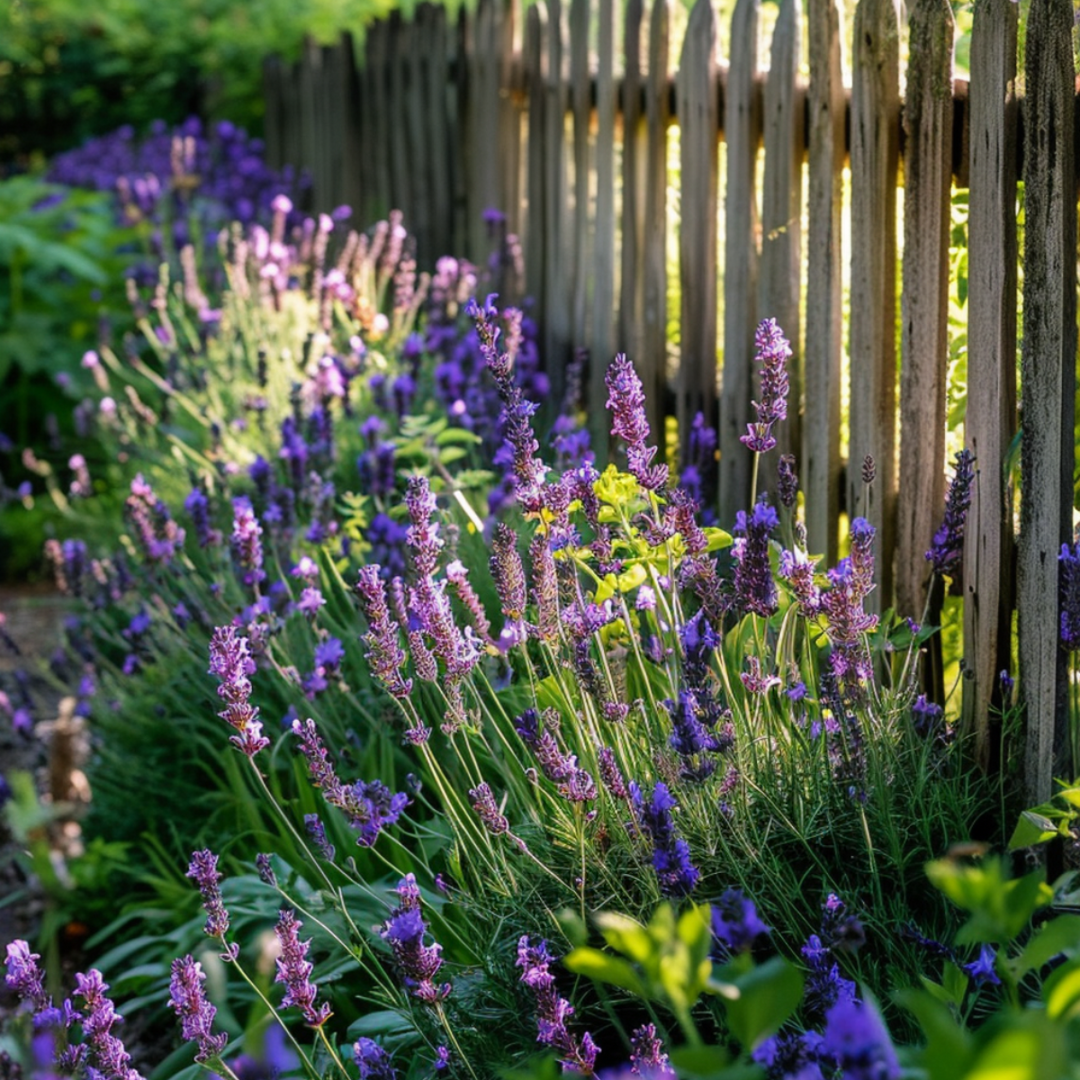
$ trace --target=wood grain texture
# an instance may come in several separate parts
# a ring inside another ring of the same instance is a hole
[[[647,160],[646,132],[642,109],[644,73],[642,62],[642,23],[644,12],[644,0],[628,0],[624,11],[623,35],[624,72],[621,85],[620,109],[622,122],[621,229],[619,311],[615,348],[633,357],[641,373],[648,361],[642,353],[643,323],[641,306],[643,289],[644,178]]]
[[[895,434],[896,333],[896,193],[900,120],[899,75],[899,14],[897,0],[858,0],[854,28],[855,51],[851,117],[851,232],[852,236],[850,348],[851,358],[850,450],[847,477],[849,517],[864,516],[876,528],[875,554],[879,586],[868,599],[872,610],[884,611],[892,602],[896,483]],[[869,487],[862,482],[861,465],[868,455],[875,461],[876,479]]]
[[[782,0],[770,48],[770,67],[764,90],[763,111],[763,132],[765,156],[762,184],[762,217],[758,317],[776,319],[791,345],[792,356],[788,363],[789,389],[786,421],[777,426],[778,450],[763,461],[758,490],[768,490],[775,500],[778,455],[784,454],[798,455],[801,449],[802,354],[800,328],[802,249],[802,162],[805,99],[797,80],[800,54],[801,18],[799,0]]]
[[[719,492],[720,522],[730,528],[738,511],[749,508],[752,456],[739,440],[751,418],[754,340],[757,317],[758,232],[756,159],[760,128],[754,85],[757,74],[759,0],[737,0],[732,22],[730,56],[725,96],[724,129],[726,148],[723,373],[719,420]]]
[[[570,95],[573,118],[573,188],[571,302],[571,343],[574,348],[588,345],[587,317],[591,267],[589,258],[591,234],[590,191],[590,166],[591,80],[589,58],[590,0],[570,0]],[[594,381],[590,370],[590,384]]]
[[[912,0],[909,17],[910,51],[903,116],[906,137],[904,164],[904,242],[901,315],[900,472],[904,482],[898,487],[896,591],[897,610],[916,619],[924,608],[931,565],[924,557],[943,513],[945,488],[946,378],[948,355],[948,267],[953,119],[952,66],[955,25],[948,0]]]
[[[838,551],[837,527],[841,476],[840,445],[841,359],[843,343],[842,310],[842,220],[845,102],[840,53],[839,16],[836,0],[809,0],[808,13],[810,79],[809,86],[809,139],[804,423],[800,479],[805,498],[805,514],[809,551],[825,555],[827,564],[835,564]]]
[[[639,369],[645,388],[649,423],[658,445],[663,446],[663,418],[667,410],[667,274],[666,251],[667,219],[667,131],[670,115],[668,87],[671,39],[671,0],[654,0],[650,20],[645,106],[647,151],[646,156],[642,266],[642,338]]]
[[[526,144],[526,209],[523,241],[525,254],[525,289],[533,297],[535,316],[540,327],[546,326],[547,299],[545,291],[546,277],[544,265],[546,226],[546,212],[544,142],[546,123],[544,112],[546,93],[548,52],[546,40],[547,30],[547,6],[540,0],[528,9],[525,28],[524,53],[528,121]]]
[[[1067,694],[1065,654],[1059,644],[1057,558],[1061,544],[1071,539],[1076,333],[1076,205],[1074,163],[1074,77],[1071,41],[1072,7],[1068,0],[1033,0],[1029,11],[1025,55],[1025,134],[1024,157],[1025,206],[1023,342],[1021,364],[1023,395],[1021,461],[1023,481],[1018,562],[1018,591],[1020,686],[1027,727],[1026,781],[1028,799],[1043,802],[1051,796],[1053,777],[1073,773],[1066,744]]]
[[[969,243],[968,260],[968,394],[964,440],[976,457],[976,474],[965,534],[963,581],[965,673],[962,710],[965,730],[975,732],[976,758],[984,769],[991,761],[991,708],[1000,702],[999,673],[1011,666],[1010,646],[1013,579],[1012,492],[1003,475],[1005,458],[1016,427],[1016,319],[1017,303],[1016,154],[1018,107],[1015,95],[1018,13],[1013,0],[985,0],[976,7],[971,42]]]
[[[590,417],[596,416],[597,435],[594,445],[601,460],[606,458],[606,444],[610,427],[606,409],[607,395],[604,374],[613,356],[614,346],[616,230],[615,136],[616,87],[614,77],[614,0],[597,0],[599,11],[597,58],[597,127],[595,149],[596,181],[595,223],[592,260],[592,318],[590,348],[592,372],[590,376]]]

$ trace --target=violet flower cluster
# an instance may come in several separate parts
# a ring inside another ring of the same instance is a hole
[[[314,966],[306,959],[311,941],[301,941],[299,935],[302,924],[290,909],[282,909],[274,931],[281,952],[276,961],[277,969],[274,982],[284,984],[285,993],[282,999],[282,1007],[295,1007],[300,1009],[307,1024],[312,1027],[321,1027],[332,1015],[330,1004],[324,1003],[316,1008],[317,989],[309,979]]]
[[[692,864],[689,845],[676,831],[671,813],[679,807],[665,783],[657,781],[650,799],[646,801],[638,785],[632,780],[629,785],[629,793],[635,816],[635,820],[652,846],[652,861],[663,896],[680,897],[688,895],[696,887],[701,872]]]
[[[550,967],[555,958],[549,953],[546,941],[540,941],[538,945],[532,945],[529,936],[525,935],[518,942],[516,966],[522,969],[521,981],[532,991],[536,1004],[538,1036],[537,1041],[552,1048],[559,1054],[563,1068],[590,1077],[594,1075],[598,1048],[587,1031],[579,1040],[567,1027],[567,1021],[575,1012],[570,1002],[558,994]]]
[[[926,553],[926,559],[932,563],[934,572],[939,575],[956,576],[961,566],[963,553],[966,516],[971,504],[975,457],[971,451],[965,449],[958,452],[955,459],[955,471],[947,493],[945,513],[941,524],[934,535],[931,547]]]
[[[649,435],[649,427],[645,412],[645,398],[642,384],[632,364],[625,355],[619,353],[609,367],[605,377],[609,395],[607,406],[612,415],[611,431],[613,435],[623,440],[626,446],[628,470],[645,489],[657,491],[665,487],[668,479],[667,465],[651,465],[658,448],[646,446]]]
[[[202,985],[207,978],[200,963],[187,955],[172,962],[169,1005],[177,1015],[181,1023],[182,1036],[185,1041],[194,1042],[197,1048],[195,1060],[200,1063],[206,1063],[220,1057],[228,1041],[228,1037],[224,1033],[213,1035],[212,1027],[216,1009],[208,1000]]]
[[[256,670],[247,639],[237,634],[233,626],[217,627],[212,636],[209,648],[210,660],[209,672],[220,679],[218,694],[226,703],[226,709],[218,715],[237,731],[229,740],[250,759],[260,751],[269,745],[269,739],[262,734],[262,724],[258,719],[259,709],[249,703],[252,686],[249,678]]]
[[[747,434],[741,437],[740,441],[755,453],[766,453],[778,444],[773,432],[773,425],[787,417],[787,397],[789,386],[786,365],[793,353],[778,323],[773,319],[766,319],[759,326],[755,334],[756,361],[761,365],[760,380],[760,402],[753,403],[757,416],[756,422],[747,425]]]
[[[389,945],[405,985],[416,997],[432,1006],[444,1000],[451,993],[451,985],[448,981],[437,985],[434,980],[442,965],[442,946],[436,943],[425,945],[428,928],[421,911],[420,892],[413,874],[407,874],[399,883],[396,890],[401,902],[384,924],[380,932]]]

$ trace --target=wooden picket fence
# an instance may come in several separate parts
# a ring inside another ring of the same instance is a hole
[[[1027,712],[1029,785],[1032,795],[1048,796],[1054,770],[1065,771],[1066,672],[1058,637],[1057,553],[1071,536],[1076,325],[1075,83],[1071,0],[1032,0],[1026,33],[1025,99],[1016,100],[1018,8],[1011,0],[980,0],[975,9],[967,85],[952,76],[953,20],[948,0],[910,0],[905,101],[900,98],[901,26],[898,0],[858,0],[851,45],[851,87],[843,85],[836,0],[781,0],[766,71],[759,70],[759,0],[737,0],[722,58],[718,20],[710,0],[696,0],[676,57],[671,0],[627,0],[618,28],[613,0],[537,0],[522,16],[515,0],[481,0],[454,20],[433,4],[368,27],[359,63],[348,36],[336,47],[307,46],[299,65],[266,64],[267,140],[270,158],[311,169],[319,206],[350,203],[365,221],[398,206],[417,241],[421,266],[448,252],[482,260],[488,249],[483,210],[501,209],[524,246],[525,283],[555,386],[573,347],[591,351],[588,412],[597,424],[604,411],[603,369],[617,350],[630,354],[646,386],[653,429],[661,440],[671,402],[684,436],[699,409],[719,423],[721,515],[729,523],[750,497],[749,455],[738,441],[752,412],[754,331],[760,317],[775,316],[793,343],[791,413],[780,448],[798,456],[810,549],[835,559],[840,509],[866,516],[879,532],[879,604],[919,617],[928,593],[928,549],[944,501],[950,191],[954,179],[970,191],[966,443],[978,457],[965,551],[963,710],[985,764],[994,751],[992,712],[1001,706],[999,673],[1010,666],[1011,614],[1019,613],[1020,688]],[[1025,196],[1020,530],[1014,541],[1013,490],[1002,466],[1017,429],[1017,180],[1022,168]],[[842,222],[844,166],[850,169],[849,451],[841,462]],[[668,312],[667,223],[670,200],[678,201],[679,312]],[[678,371],[668,378],[669,320],[678,315]],[[808,35],[809,83],[799,80],[802,35]],[[668,168],[668,146],[678,126],[679,168]],[[861,479],[866,457],[876,464],[873,484]],[[896,215],[902,159],[903,214]],[[723,191],[723,252],[717,249]]]

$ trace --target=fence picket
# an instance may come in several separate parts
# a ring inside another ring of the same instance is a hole
[[[840,409],[842,332],[842,210],[845,106],[840,54],[839,13],[835,0],[809,0],[808,21],[810,70],[806,325],[804,353],[805,397],[802,458],[799,471],[805,499],[805,513],[809,550],[824,555],[828,564],[836,562],[841,467],[840,456]]]
[[[642,252],[644,225],[644,177],[648,159],[642,110],[644,84],[641,60],[641,35],[644,6],[643,0],[627,0],[623,28],[624,56],[621,102],[622,128],[622,194],[619,312],[615,348],[633,357],[644,382],[647,359],[643,354],[641,305],[643,281]]]
[[[436,257],[453,252],[453,210],[452,203],[454,164],[451,148],[457,145],[447,107],[447,47],[445,10],[442,6],[426,3],[421,5],[418,14],[423,29],[423,94],[427,140],[430,154],[429,165],[431,212],[431,235],[430,248]]]
[[[1018,11],[1012,0],[987,0],[975,10],[971,41],[969,250],[968,255],[968,394],[964,440],[976,457],[976,475],[965,535],[964,562],[964,609],[965,679],[963,683],[963,722],[966,730],[975,732],[976,758],[985,769],[991,762],[990,709],[999,700],[999,673],[1011,666],[1010,647],[1013,540],[1011,493],[1003,478],[1003,463],[1015,429],[1017,272],[1016,199],[1017,104],[1014,89],[1017,60]]]
[[[905,480],[898,490],[896,592],[898,610],[917,618],[925,605],[930,563],[924,558],[943,510],[946,418],[946,377],[948,353],[948,260],[952,158],[952,56],[955,25],[948,0],[913,0],[909,17],[910,49],[903,117],[907,139],[904,162],[904,248],[902,278],[900,419],[901,423],[900,474]]]
[[[666,245],[667,225],[667,129],[670,116],[669,78],[672,0],[653,0],[649,34],[648,72],[645,99],[647,151],[646,160],[642,265],[642,336],[640,373],[645,388],[647,413],[652,431],[664,453],[664,417],[667,412],[667,285]]]
[[[1052,777],[1072,774],[1067,746],[1067,691],[1065,653],[1059,644],[1057,555],[1061,544],[1071,539],[1076,337],[1076,206],[1073,145],[1075,80],[1071,41],[1072,7],[1068,0],[1033,0],[1029,12],[1025,52],[1026,92],[1024,162],[1025,206],[1023,343],[1021,365],[1023,391],[1021,524],[1018,553],[1018,609],[1020,625],[1020,683],[1027,721],[1026,775],[1029,799],[1042,802],[1052,796]]]
[[[590,0],[570,0],[570,93],[573,118],[573,233],[571,288],[571,342],[574,347],[584,346],[587,339],[587,292],[589,284],[590,197],[589,134],[591,119],[591,83],[589,57]]]
[[[599,0],[599,20],[597,84],[597,131],[595,147],[596,177],[595,229],[592,266],[593,312],[590,345],[590,414],[598,418],[597,452],[603,458],[609,424],[605,406],[607,396],[603,374],[612,358],[614,330],[616,233],[615,228],[615,122],[616,88],[614,78],[614,0]]]
[[[798,0],[782,0],[770,50],[770,68],[764,90],[763,125],[765,160],[762,185],[762,228],[758,312],[761,318],[772,317],[779,323],[793,350],[788,367],[790,388],[787,421],[778,429],[778,453],[797,455],[801,448],[801,429],[799,404],[802,394],[800,316],[802,185],[802,159],[804,116],[804,98],[797,84],[801,30],[801,19]],[[775,496],[776,456],[769,458],[763,485]]]
[[[547,7],[543,0],[538,0],[527,11],[524,44],[524,62],[528,99],[528,125],[526,151],[526,185],[527,205],[524,241],[526,288],[534,298],[534,311],[540,327],[546,326],[547,302],[545,290],[546,218],[544,135],[546,129],[545,108],[548,57],[546,45],[547,23]]]
[[[760,128],[754,84],[757,72],[759,0],[737,0],[732,20],[730,58],[725,97],[724,132],[726,151],[723,371],[719,421],[720,478],[719,493],[721,520],[732,523],[738,510],[746,509],[750,495],[751,455],[739,441],[751,417],[753,340],[756,321],[757,277],[758,270],[757,241],[756,159]]]
[[[897,0],[858,0],[854,28],[855,53],[851,117],[852,254],[851,263],[851,370],[850,447],[847,481],[849,516],[864,516],[876,530],[875,552],[879,585],[869,599],[875,610],[882,611],[891,604],[895,522],[896,467],[895,462],[896,301],[896,192],[899,138],[899,13]],[[860,470],[867,455],[875,460],[876,478],[872,485],[864,485]]]

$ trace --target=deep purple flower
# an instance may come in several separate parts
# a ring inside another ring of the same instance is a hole
[[[354,1059],[358,1067],[360,1080],[398,1080],[398,1073],[392,1064],[390,1055],[378,1044],[366,1037],[361,1037],[353,1046]]]
[[[1061,645],[1070,652],[1080,649],[1080,544],[1073,545],[1063,544],[1059,557],[1060,637]]]
[[[778,465],[777,496],[781,505],[789,509],[793,508],[797,502],[798,479],[795,469],[795,459],[793,455],[785,454],[780,457]]]
[[[609,397],[606,404],[612,415],[611,432],[626,443],[628,470],[645,489],[660,490],[667,484],[667,465],[650,465],[658,448],[645,446],[650,433],[645,411],[645,397],[641,382],[632,364],[624,354],[618,354],[609,367],[605,377]]]
[[[758,938],[770,934],[772,930],[760,918],[753,902],[738,889],[728,888],[712,907],[712,929],[715,940],[729,953],[738,953],[750,949]]]
[[[963,970],[978,984],[1001,985],[1001,980],[995,969],[996,951],[990,944],[982,944],[979,955],[973,962],[963,965]]]
[[[764,453],[776,447],[776,439],[772,433],[773,424],[786,418],[787,395],[789,387],[786,363],[792,354],[790,346],[781,329],[774,319],[766,319],[759,326],[755,334],[756,361],[761,364],[761,377],[760,402],[753,403],[757,416],[756,422],[747,426],[747,433],[739,440],[753,452]]]
[[[516,965],[522,969],[521,979],[534,994],[537,1008],[538,1041],[556,1050],[560,1055],[563,1068],[592,1077],[595,1072],[595,1061],[598,1050],[588,1032],[579,1040],[567,1029],[567,1021],[574,1013],[573,1005],[557,993],[554,977],[548,968],[554,959],[548,951],[546,941],[541,941],[536,947],[531,944],[529,936],[525,935],[519,940]]]
[[[202,985],[206,978],[199,962],[188,955],[173,961],[170,985],[170,1006],[176,1013],[182,1024],[182,1037],[197,1044],[196,1062],[204,1063],[220,1056],[228,1040],[225,1034],[213,1035],[211,1031],[216,1009],[206,998]]]
[[[496,524],[492,540],[492,554],[490,560],[490,567],[504,616],[514,622],[523,619],[526,602],[526,583],[524,570],[520,556],[517,551],[517,534],[512,528],[501,522]]]
[[[201,488],[195,487],[185,499],[184,507],[193,522],[198,543],[201,548],[220,544],[222,539],[222,533],[212,527],[210,515],[210,505],[209,500]]]
[[[672,811],[678,808],[665,783],[657,781],[651,799],[646,803],[637,784],[632,781],[628,787],[636,818],[653,847],[653,865],[657,875],[661,891],[665,896],[680,897],[692,892],[700,877],[700,871],[691,863],[689,845],[677,834],[672,817]]]
[[[681,775],[687,779],[704,780],[716,770],[716,762],[705,755],[720,751],[723,745],[717,735],[708,729],[703,721],[704,711],[699,706],[697,694],[693,691],[679,690],[678,700],[666,699],[662,702],[672,721],[672,733],[668,742],[682,759]]]
[[[776,588],[769,563],[769,536],[780,523],[776,513],[763,495],[749,517],[741,510],[737,516],[736,532],[740,533],[733,545],[732,551],[736,561],[734,579],[736,603],[740,611],[752,613],[767,617],[772,615],[778,608]]]
[[[963,555],[965,523],[967,512],[970,507],[974,477],[974,456],[969,450],[963,449],[956,454],[954,476],[948,490],[944,517],[940,526],[934,535],[931,547],[926,553],[927,560],[932,561],[934,573],[955,577],[960,569]]]
[[[820,1051],[821,1036],[815,1031],[801,1032],[785,1031],[765,1039],[752,1053],[752,1061],[766,1069],[766,1080],[823,1080],[823,1073],[818,1062]]]
[[[559,794],[571,801],[587,801],[596,797],[596,787],[591,775],[578,767],[576,755],[562,752],[554,732],[558,731],[559,717],[556,709],[546,709],[542,719],[535,709],[530,708],[524,711],[515,721],[515,728],[522,739],[532,750],[545,776],[558,786]]]
[[[399,907],[395,909],[380,931],[381,935],[389,944],[405,984],[415,996],[429,1004],[435,1004],[447,997],[451,990],[449,982],[437,986],[434,980],[443,962],[441,956],[442,946],[436,943],[427,946],[423,941],[428,929],[420,909],[420,893],[412,874],[408,874],[400,882],[396,890],[401,900]]]
[[[310,943],[300,941],[299,934],[302,924],[288,908],[279,912],[279,919],[274,931],[280,946],[281,953],[276,962],[277,966],[276,982],[284,984],[286,991],[282,1001],[282,1007],[296,1006],[301,1010],[308,1025],[318,1028],[332,1016],[328,1002],[315,1008],[317,989],[310,981],[312,965],[306,958]]]
[[[222,939],[229,929],[229,915],[224,905],[219,886],[223,876],[217,870],[218,857],[208,849],[192,853],[189,867],[185,875],[194,880],[200,891],[207,916],[207,920],[204,930],[207,935]]]
[[[827,1013],[823,1039],[822,1050],[834,1059],[846,1080],[899,1080],[901,1071],[891,1040],[880,1016],[870,1003],[848,999],[839,1001]]]
[[[612,748],[604,746],[597,751],[598,762],[600,775],[605,787],[614,799],[630,799],[630,791],[620,770]]]
[[[324,824],[318,814],[305,814],[304,819],[305,828],[309,837],[322,856],[329,862],[333,862],[336,852],[334,846],[329,842]]]
[[[821,601],[821,592],[814,580],[816,560],[811,560],[801,548],[791,550],[783,549],[780,554],[778,569],[779,576],[788,582],[795,597],[799,604],[801,614],[811,618],[817,615]]]

